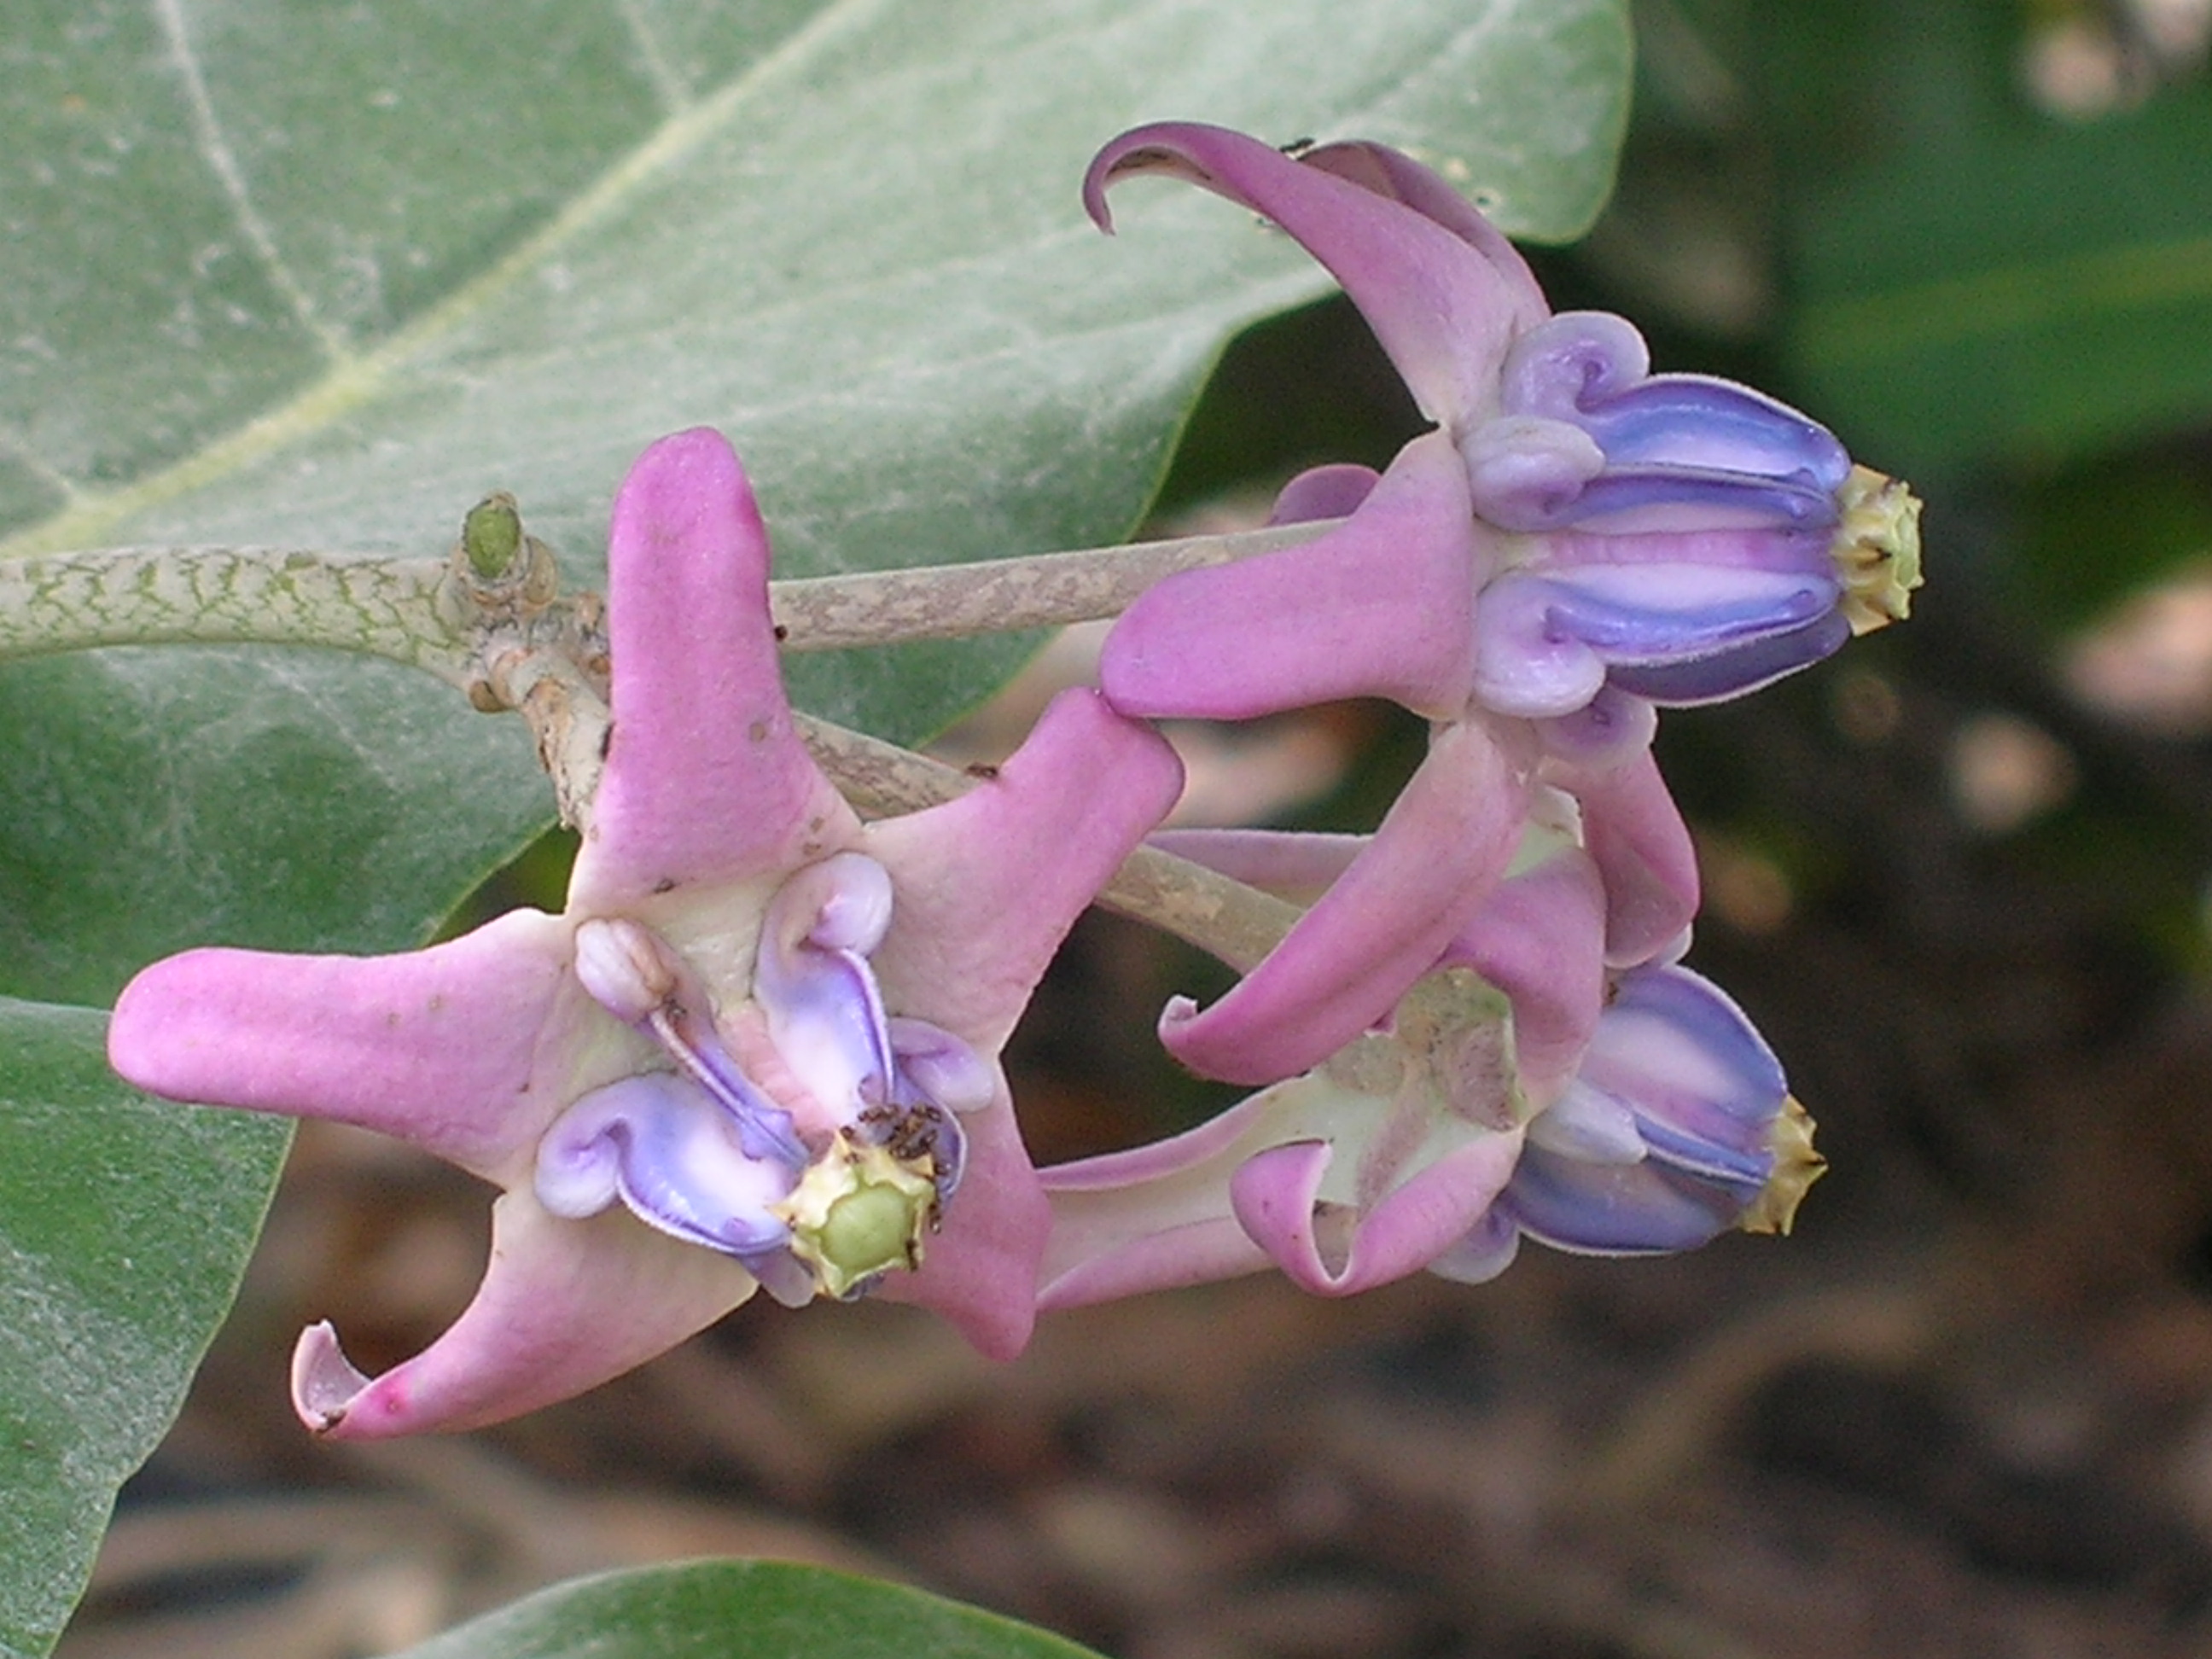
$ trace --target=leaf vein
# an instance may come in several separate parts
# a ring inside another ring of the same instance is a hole
[[[332,362],[341,362],[349,356],[349,342],[320,318],[313,298],[283,256],[270,227],[253,203],[247,181],[216,112],[203,67],[191,41],[183,0],[155,0],[155,10],[173,65],[185,92],[194,140],[201,155],[225,193],[240,230],[271,283],[303,327],[315,337]]]
[[[0,558],[97,544],[118,524],[226,477],[315,432],[327,428],[371,399],[402,367],[426,356],[500,296],[550,263],[558,252],[619,210],[634,192],[731,125],[760,89],[799,70],[815,53],[880,15],[891,0],[832,0],[812,20],[703,101],[669,118],[540,228],[369,353],[337,356],[323,378],[174,464],[112,491],[90,496],[0,543]],[[155,0],[165,12],[177,13],[182,0]]]
[[[616,11],[636,48],[641,64],[653,87],[665,115],[676,115],[690,108],[695,100],[691,87],[671,61],[639,0],[614,0]]]

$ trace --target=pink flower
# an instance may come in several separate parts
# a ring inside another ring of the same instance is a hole
[[[1269,1086],[1208,1123],[1164,1142],[1042,1170],[1054,1221],[1041,1279],[1040,1306],[1057,1309],[1276,1267],[1309,1292],[1345,1296],[1421,1270],[1475,1282],[1504,1271],[1524,1233],[1559,1249],[1620,1255],[1694,1249],[1728,1228],[1784,1231],[1820,1164],[1772,1053],[1726,996],[1686,969],[1655,963],[1607,975],[1600,965],[1604,900],[1595,866],[1568,836],[1540,830],[1525,849],[1526,866],[1496,885],[1469,927],[1395,1007],[1389,1030],[1365,1033],[1313,1070]],[[1182,831],[1160,839],[1244,879],[1288,890],[1325,882],[1352,851],[1346,838]]]
[[[110,1031],[111,1060],[132,1084],[171,1098],[350,1122],[413,1143],[498,1186],[489,1267],[471,1306],[427,1351],[372,1381],[347,1363],[326,1323],[304,1333],[294,1362],[295,1407],[318,1431],[362,1438],[492,1423],[588,1389],[673,1346],[747,1298],[759,1282],[788,1303],[869,1287],[938,1308],[987,1353],[1011,1356],[1026,1343],[1048,1213],[1018,1131],[997,1054],[1068,926],[1177,794],[1181,770],[1163,742],[1085,691],[1063,695],[995,777],[944,807],[864,825],[808,757],[784,697],[766,597],[769,546],[747,482],[726,442],[703,428],[662,440],[640,458],[615,502],[609,550],[611,742],[562,914],[514,911],[455,941],[391,957],[295,957],[228,949],[197,950],[149,967],[123,993]]]
[[[1328,266],[1365,316],[1435,428],[1409,443],[1384,473],[1332,466],[1293,479],[1277,507],[1278,522],[1349,515],[1344,524],[1302,547],[1170,577],[1128,609],[1106,641],[1100,682],[1112,704],[1129,715],[1239,720],[1346,696],[1387,696],[1436,722],[1429,755],[1374,836],[1279,946],[1209,1009],[1171,1008],[1161,1036],[1194,1069],[1233,1081],[1264,1084],[1310,1068],[1383,1018],[1483,908],[1514,853],[1532,787],[1550,781],[1580,800],[1588,849],[1605,878],[1607,961],[1626,968],[1670,946],[1694,913],[1698,895],[1687,837],[1646,752],[1654,706],[1736,696],[1829,653],[1853,631],[1900,615],[1917,574],[1909,496],[1857,468],[1825,428],[1759,392],[1704,376],[1655,375],[1632,326],[1597,313],[1553,316],[1521,256],[1444,181],[1399,153],[1373,143],[1331,144],[1292,157],[1242,134],[1177,122],[1126,132],[1094,159],[1084,190],[1093,218],[1109,229],[1106,189],[1132,173],[1161,173],[1193,182],[1267,216]]]

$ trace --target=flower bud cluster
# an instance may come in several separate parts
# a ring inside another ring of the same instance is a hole
[[[1740,1009],[1680,962],[1698,898],[1692,842],[1649,749],[1660,708],[1744,695],[1905,613],[1918,579],[1915,502],[1797,410],[1730,382],[1651,372],[1642,337],[1619,317],[1552,313],[1511,246],[1436,175],[1380,145],[1332,144],[1291,156],[1220,128],[1167,124],[1123,135],[1094,161],[1085,198],[1103,226],[1108,185],[1138,172],[1183,177],[1263,214],[1338,275],[1434,423],[1385,470],[1317,468],[1283,490],[1277,521],[1342,520],[1288,550],[1170,575],[1135,600],[1108,635],[1097,690],[1063,693],[1004,765],[927,810],[864,823],[803,744],[781,680],[765,529],[735,453],[705,428],[665,437],[641,457],[614,502],[608,560],[606,739],[564,912],[519,911],[426,951],[377,959],[199,950],[152,965],[122,995],[110,1030],[112,1063],[136,1085],[174,1098],[357,1123],[424,1147],[495,1185],[492,1260],[472,1304],[425,1352],[372,1379],[317,1324],[295,1352],[295,1405],[316,1431],[364,1437],[489,1422],[589,1388],[682,1340],[763,1287],[787,1305],[875,1291],[937,1308],[989,1354],[1018,1352],[1037,1310],[1275,1266],[1312,1291],[1340,1296],[1422,1269],[1478,1280],[1502,1270],[1525,1237],[1566,1249],[1629,1255],[1691,1248],[1731,1227],[1782,1231],[1820,1164],[1778,1062]],[[1281,934],[1211,1006],[1171,1001],[1160,1037],[1192,1069],[1255,1091],[1212,1122],[1157,1145],[1036,1172],[1024,1149],[998,1055],[1067,928],[1175,805],[1182,769],[1152,720],[1248,718],[1354,695],[1395,699],[1432,724],[1426,758],[1371,836],[1165,831],[1148,854],[1245,900]],[[544,559],[498,497],[472,515],[464,551],[478,582],[529,585]]]
[[[1782,1231],[1820,1164],[1772,1053],[1719,988],[1679,964],[1698,899],[1693,849],[1649,750],[1660,709],[1740,696],[1829,655],[1853,635],[1905,616],[1918,575],[1917,502],[1802,413],[1750,388],[1700,375],[1656,373],[1634,326],[1603,313],[1552,313],[1526,264],[1443,181],[1396,151],[1356,143],[1286,153],[1220,128],[1165,123],[1122,135],[1093,161],[1085,199],[1104,228],[1108,186],[1139,173],[1192,181],[1264,216],[1336,274],[1435,424],[1382,473],[1329,466],[1291,482],[1275,520],[1343,519],[1308,544],[1168,578],[1127,610],[1106,641],[1101,684],[1127,715],[1244,719],[1351,695],[1392,698],[1432,721],[1429,755],[1374,835],[1360,842],[1249,833],[1178,838],[1177,851],[1255,882],[1320,891],[1277,946],[1210,1007],[1171,1004],[1161,1036],[1196,1071],[1262,1088],[1221,1121],[1171,1142],[1044,1172],[1061,1224],[1045,1266],[1048,1305],[1273,1262],[1308,1288],[1336,1294],[1423,1267],[1470,1280],[1501,1271],[1524,1236],[1569,1250],[1632,1255],[1689,1249],[1733,1226]]]

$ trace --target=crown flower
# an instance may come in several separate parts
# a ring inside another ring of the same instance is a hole
[[[1105,642],[1100,684],[1128,715],[1240,720],[1342,697],[1386,696],[1435,722],[1428,757],[1375,836],[1279,946],[1210,1008],[1170,1010],[1162,1037],[1194,1069],[1232,1081],[1265,1083],[1310,1067],[1384,1018],[1480,911],[1511,859],[1532,787],[1549,782],[1579,799],[1588,848],[1607,877],[1607,959],[1626,968],[1663,951],[1693,915],[1698,892],[1686,834],[1645,753],[1658,706],[1705,702],[1744,693],[1828,655],[1852,634],[1905,613],[1917,574],[1917,504],[1901,487],[1856,466],[1826,428],[1764,393],[1706,376],[1651,374],[1643,338],[1620,317],[1553,313],[1521,255],[1443,179],[1398,152],[1374,143],[1328,144],[1293,155],[1219,127],[1168,122],[1124,133],[1093,159],[1083,191],[1092,218],[1109,230],[1108,187],[1139,173],[1181,178],[1262,214],[1326,265],[1363,313],[1434,428],[1409,442],[1385,472],[1334,465],[1294,478],[1277,504],[1276,522],[1345,520],[1304,545],[1167,578],[1127,610]]]
[[[295,1407],[319,1432],[365,1438],[494,1422],[591,1388],[685,1339],[763,1286],[786,1304],[880,1289],[944,1312],[985,1352],[1008,1356],[1025,1344],[1048,1216],[1015,1123],[998,1054],[1066,929],[1178,793],[1181,769],[1163,741],[1083,690],[1062,695],[994,777],[942,807],[864,824],[806,753],[783,692],[767,597],[769,543],[744,471],[722,437],[702,428],[661,440],[637,461],[616,500],[608,547],[611,739],[562,914],[515,911],[455,940],[404,955],[365,958],[201,949],[153,964],[124,991],[110,1030],[111,1060],[135,1085],[173,1099],[351,1122],[414,1144],[497,1186],[487,1274],[469,1308],[427,1351],[372,1380],[348,1363],[327,1323],[306,1331],[294,1358]]]
[[[1820,1171],[1807,1115],[1787,1094],[1778,1062],[1742,1013],[1708,981],[1680,967],[1655,963],[1610,975],[1599,967],[1605,902],[1595,865],[1569,835],[1537,830],[1519,868],[1495,886],[1474,921],[1394,1009],[1389,1030],[1367,1032],[1313,1070],[1269,1086],[1202,1127],[1153,1145],[1042,1170],[1054,1221],[1041,1279],[1040,1306],[1064,1307],[1276,1267],[1313,1294],[1346,1296],[1425,1268],[1464,1282],[1488,1280],[1511,1263],[1522,1236],[1578,1254],[1641,1255],[1692,1249],[1729,1229],[1786,1232],[1802,1193]],[[1161,837],[1182,854],[1288,888],[1322,879],[1347,856],[1346,838],[1246,832],[1177,832]]]
[[[1695,1249],[1728,1230],[1787,1233],[1802,1196],[1826,1164],[1812,1149],[1810,1119],[1787,1091],[1780,1065],[1747,1018],[1713,984],[1680,965],[1648,965],[1620,976],[1578,1068],[1561,1096],[1529,1121],[1522,1157],[1498,1198],[1468,1236],[1428,1264],[1434,1273],[1466,1282],[1485,1282],[1509,1267],[1523,1237],[1573,1254],[1650,1255]]]

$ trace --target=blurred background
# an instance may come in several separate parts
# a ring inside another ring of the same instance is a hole
[[[603,1566],[731,1553],[820,1560],[889,1575],[1033,1620],[1126,1659],[1482,1654],[1487,1659],[1756,1659],[1756,1656],[2178,1655],[2212,1653],[2212,0],[1642,0],[1637,106],[1613,205],[1582,245],[1533,252],[1556,306],[1618,309],[1647,331],[1657,367],[1732,374],[1797,402],[1923,495],[1929,582],[1912,620],[1747,703],[1668,718],[1662,759],[1698,835],[1708,896],[1692,963],[1729,988],[1780,1052],[1833,1165],[1788,1241],[1734,1237],[1671,1261],[1580,1261],[1530,1249],[1501,1282],[1474,1290],[1424,1279],[1332,1304],[1266,1278],[1048,1319],[1028,1357],[994,1368],[908,1310],[752,1308],[631,1378],[498,1431],[382,1449],[312,1444],[285,1406],[283,1357],[303,1322],[330,1316],[372,1370],[420,1348],[465,1300],[482,1264],[485,1208],[469,1179],[385,1142],[307,1125],[240,1306],[167,1444],[128,1490],[92,1595],[61,1653],[326,1659],[387,1652],[549,1580]],[[1388,458],[1419,422],[1355,313],[1336,301],[1265,325],[1232,349],[1190,431],[1150,532],[1239,522],[1303,465]],[[1221,1103],[1156,1056],[1148,1030],[1166,994],[1218,988],[1206,964],[1097,915],[1084,923],[1018,1040],[1016,1090],[1041,1163],[1151,1138]],[[1364,704],[1226,732],[1188,731],[1195,817],[1366,828],[1419,756],[1415,723]],[[1011,747],[1040,678],[947,739],[963,757]],[[550,838],[481,903],[557,893],[567,849]],[[1036,677],[1082,673],[1081,638],[1048,652]]]

